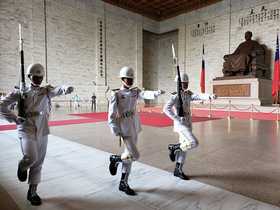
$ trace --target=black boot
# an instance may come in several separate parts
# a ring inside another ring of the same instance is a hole
[[[37,192],[37,184],[35,185],[29,185],[29,189],[27,195],[27,200],[31,201],[31,204],[35,206],[41,205],[41,198],[38,196],[36,190]]]
[[[127,184],[129,174],[127,173],[122,173],[122,175],[121,180],[119,186],[119,190],[124,192],[128,195],[135,195],[135,192],[129,187],[128,182]]]
[[[24,182],[27,180],[27,170],[23,171],[20,169],[20,164],[18,164],[18,167],[17,176],[19,180],[19,181]]]
[[[111,155],[110,157],[110,161],[109,170],[112,176],[113,174],[113,176],[116,175],[117,171],[118,164],[121,162],[122,162],[121,157],[120,155]]]
[[[180,163],[176,162],[176,166],[174,170],[174,176],[179,177],[181,179],[185,180],[189,180],[189,178],[184,174],[182,170],[183,164],[184,163]]]
[[[168,144],[169,154],[170,159],[173,163],[175,161],[176,153],[174,153],[178,150],[182,150],[180,148],[180,144],[170,144],[169,146]]]

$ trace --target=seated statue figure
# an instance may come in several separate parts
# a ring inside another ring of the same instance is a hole
[[[260,54],[263,55],[264,53],[263,49],[257,41],[251,40],[252,34],[252,32],[248,31],[245,34],[245,39],[246,41],[240,44],[236,50],[231,54],[223,56],[225,61],[223,65],[223,73],[225,77],[228,76],[234,76],[238,73],[240,73],[240,75],[244,75],[251,71],[249,67],[251,65],[249,65],[253,57],[255,57]]]

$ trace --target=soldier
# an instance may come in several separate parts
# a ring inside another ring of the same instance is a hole
[[[209,100],[217,98],[216,94],[205,94],[201,93],[197,94],[193,94],[190,90],[187,90],[189,81],[187,74],[181,73],[180,75],[182,87],[182,98],[183,104],[184,118],[177,115],[179,111],[178,110],[179,98],[176,92],[172,95],[170,100],[166,103],[164,107],[163,112],[171,118],[174,122],[174,126],[173,131],[178,132],[179,136],[179,144],[172,144],[168,145],[170,161],[174,162],[177,156],[176,166],[174,172],[174,176],[178,177],[184,180],[189,180],[189,178],[183,173],[182,169],[185,159],[187,151],[192,149],[198,146],[198,141],[192,132],[192,123],[190,110],[191,100]],[[172,108],[175,108],[173,113]],[[177,78],[174,80],[177,81]]]
[[[129,67],[123,67],[120,71],[120,77],[123,84],[121,88],[113,90],[110,103],[109,108],[108,122],[111,129],[112,134],[121,138],[125,148],[124,154],[123,152],[122,155],[110,155],[110,161],[109,170],[112,176],[116,175],[117,171],[118,164],[122,162],[122,173],[121,180],[119,186],[119,190],[124,192],[129,195],[135,195],[135,192],[129,187],[128,182],[128,178],[131,171],[132,161],[138,160],[140,156],[139,152],[137,148],[138,133],[142,131],[141,123],[136,109],[137,99],[156,99],[160,95],[166,93],[162,90],[156,91],[142,91],[136,87],[131,89],[132,84],[133,86],[134,73],[133,69]],[[116,115],[118,112],[118,118]]]
[[[40,87],[41,84],[45,75],[45,69],[40,63],[32,63],[27,70],[27,76],[31,82],[30,86],[25,88],[26,93],[26,97],[24,105],[24,109],[26,114],[26,118],[21,117],[16,115],[9,110],[8,111],[8,106],[16,102],[19,103],[20,99],[20,90],[16,89],[10,94],[3,98],[0,102],[0,113],[10,122],[16,122],[17,126],[18,134],[20,140],[23,156],[22,160],[19,162],[17,174],[19,180],[23,182],[27,180],[27,174],[29,168],[29,175],[28,179],[29,189],[27,194],[27,198],[31,203],[31,204],[36,206],[41,204],[41,200],[37,193],[37,186],[41,181],[41,170],[46,154],[48,139],[48,135],[50,132],[48,122],[49,118],[48,107],[48,101],[53,97],[66,94],[73,92],[74,88],[70,86],[62,86],[54,88],[50,86]]]

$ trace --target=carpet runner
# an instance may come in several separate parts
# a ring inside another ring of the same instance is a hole
[[[70,114],[68,115],[74,116],[85,117],[85,119],[59,120],[61,121],[51,121],[49,122],[49,126],[54,126],[67,125],[76,124],[87,123],[96,122],[107,121],[108,119],[108,112],[100,112],[98,113],[86,113],[74,114]],[[144,125],[156,127],[160,127],[173,126],[173,121],[168,117],[164,114],[156,113],[138,112],[141,122],[141,124]],[[192,116],[192,122],[198,122],[212,120],[220,119],[221,118],[208,117]],[[10,125],[1,125],[0,127],[0,131],[7,130],[12,130],[17,129],[17,125],[16,124],[12,124]]]

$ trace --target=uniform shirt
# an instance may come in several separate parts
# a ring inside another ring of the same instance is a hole
[[[57,87],[54,88],[50,86],[42,87],[36,87],[32,85],[25,88],[26,94],[26,98],[24,104],[24,110],[27,115],[25,124],[17,126],[19,138],[21,137],[32,138],[39,138],[48,135],[50,132],[48,122],[49,122],[48,103],[49,99],[61,95],[66,94],[67,86]],[[12,122],[16,119],[17,115],[16,115],[8,109],[8,105],[15,103],[19,103],[20,99],[20,89],[15,89],[14,91],[5,97],[0,101],[0,112],[7,121]],[[28,117],[29,113],[39,112],[39,116],[35,117]]]
[[[182,95],[181,93],[182,98],[184,115],[185,121],[183,122],[179,122],[180,118],[177,114],[178,112],[179,98],[177,94],[172,95],[170,99],[165,105],[163,111],[167,116],[174,120],[174,126],[173,131],[176,132],[187,130],[192,130],[192,122],[190,110],[191,102],[191,100],[209,100],[209,94],[205,94],[201,93],[197,94],[193,94],[191,91],[187,90],[188,91],[182,91]],[[174,112],[171,110],[174,106]]]
[[[109,106],[108,121],[112,134],[116,136],[120,134],[122,136],[134,136],[141,132],[142,128],[141,124],[136,108],[138,98],[143,99],[156,99],[158,96],[158,91],[142,91],[138,88],[128,89],[122,87],[119,89],[113,90]],[[117,116],[118,113],[118,118]]]

